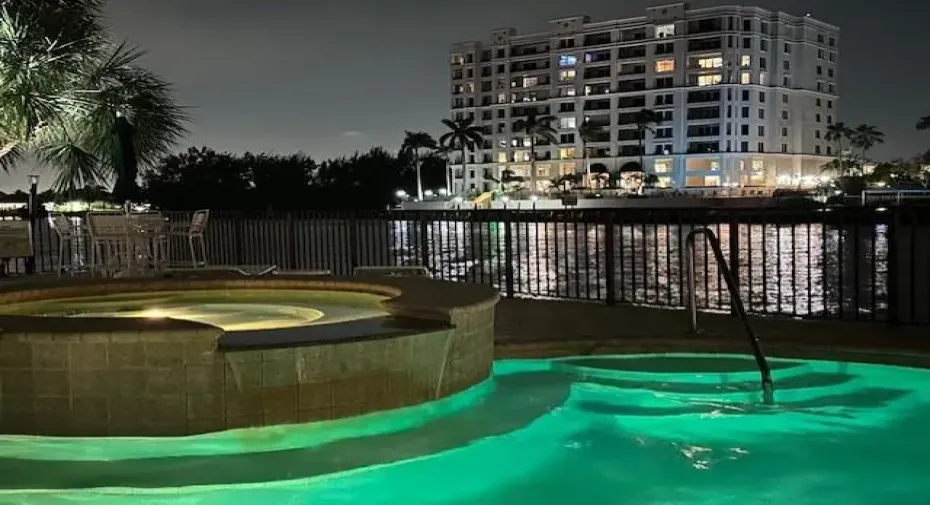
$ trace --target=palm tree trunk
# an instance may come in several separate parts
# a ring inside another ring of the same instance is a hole
[[[639,156],[639,160],[640,170],[644,172],[644,135],[645,129],[640,127],[638,136]]]
[[[443,157],[445,162],[445,167],[444,171],[445,179],[446,192],[447,196],[452,196],[452,185],[451,168],[450,157],[448,151],[443,153]]]
[[[423,192],[421,174],[421,167],[418,153],[415,149],[414,154],[414,159],[416,178],[418,200],[423,202]]]
[[[462,178],[463,184],[461,193],[465,193],[464,180],[465,180],[466,158],[466,147],[464,142],[461,147],[461,156]]]
[[[535,164],[536,159],[535,146],[535,138],[532,134],[530,137],[530,146],[531,150],[530,155],[530,162],[531,172],[530,176],[531,186],[531,195],[536,195],[537,191],[537,176]]]
[[[583,142],[583,162],[585,170],[586,179],[585,180],[585,186],[590,187],[592,182],[591,179],[591,175],[590,166],[588,158],[587,147],[586,142]]]

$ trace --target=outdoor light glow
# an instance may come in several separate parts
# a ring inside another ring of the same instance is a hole
[[[402,190],[397,190],[395,193],[396,197],[401,198],[405,198],[408,196],[407,195],[406,191]]]
[[[510,197],[506,195],[502,197],[502,201],[505,202],[505,203],[510,201]]]
[[[457,203],[461,203],[463,200],[461,196],[457,196],[452,200]]]
[[[537,201],[539,198],[537,195],[533,195],[529,198],[533,201]]]
[[[438,190],[438,194],[442,196],[446,196],[448,193],[448,192],[445,188],[441,188]]]
[[[428,198],[434,196],[434,192],[431,190],[425,190],[424,192],[424,196]]]
[[[146,309],[138,314],[142,317],[152,319],[163,319],[169,316],[165,311],[157,308],[152,308],[150,309]]]
[[[883,181],[880,181],[876,183],[876,186],[882,188],[887,186],[887,183]]]
[[[876,208],[876,212],[884,212],[888,210],[886,207],[878,207],[880,208]]]
[[[40,176],[36,174],[32,174],[28,176],[28,178],[30,185],[38,185],[40,178]]]

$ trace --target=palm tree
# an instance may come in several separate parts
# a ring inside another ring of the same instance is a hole
[[[139,65],[142,52],[126,44],[112,44],[102,29],[101,0],[4,0],[0,7],[0,77],[4,90],[0,98],[0,168],[8,171],[29,154],[58,172],[53,186],[61,192],[104,182],[113,175],[112,151],[117,138],[111,134],[118,114],[124,116],[133,127],[133,142],[139,164],[151,166],[185,134],[186,112],[172,100],[170,85]]]
[[[421,175],[421,160],[422,156],[426,155],[437,147],[436,141],[427,132],[414,132],[406,131],[404,140],[402,144],[401,151],[411,157],[415,170],[416,176],[417,196],[418,200],[423,201],[423,191]]]
[[[662,118],[660,114],[650,109],[643,109],[635,114],[635,122],[637,126],[638,134],[639,158],[640,171],[645,171],[644,160],[645,144],[645,131],[654,132],[654,126],[659,126],[662,122]]]
[[[442,123],[450,130],[441,136],[439,140],[439,144],[449,150],[453,150],[458,149],[461,154],[461,160],[463,171],[466,165],[466,151],[474,149],[483,142],[483,131],[481,127],[474,125],[474,118],[468,118],[455,120],[443,119]],[[452,188],[448,188],[451,195]]]
[[[588,153],[588,144],[594,141],[598,132],[600,132],[600,128],[585,120],[577,129],[578,134],[582,144],[583,163],[584,165],[587,184],[590,184],[591,180],[591,174]]]
[[[850,139],[852,145],[861,149],[862,161],[865,163],[867,151],[877,144],[884,143],[885,134],[879,130],[874,126],[864,124],[860,124],[851,132]]]
[[[556,130],[551,124],[558,119],[552,115],[540,116],[535,110],[531,110],[527,116],[518,120],[514,126],[515,132],[519,132],[527,135],[530,140],[530,175],[531,193],[534,194],[538,191],[537,185],[536,156],[535,148],[538,140],[546,140],[553,144],[557,144],[556,134]]]
[[[452,151],[449,146],[442,145],[437,142],[437,146],[433,152],[440,157],[445,164],[444,170],[445,174],[445,178],[446,195],[451,194],[452,188],[452,181],[449,156]]]
[[[836,122],[827,126],[825,140],[834,143],[836,150],[838,163],[836,164],[839,172],[844,175],[846,170],[844,162],[844,144],[851,139],[853,133],[852,129],[842,122]]]
[[[918,122],[916,126],[917,130],[930,130],[930,116],[923,116]]]

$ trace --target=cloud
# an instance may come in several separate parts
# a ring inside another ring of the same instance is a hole
[[[344,137],[358,137],[364,135],[362,131],[348,130],[350,131],[345,131],[340,134]]]

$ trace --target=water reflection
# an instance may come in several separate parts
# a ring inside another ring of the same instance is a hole
[[[517,295],[607,300],[608,264],[612,264],[615,295],[618,302],[681,307],[684,303],[684,238],[693,227],[685,224],[625,224],[612,226],[575,222],[516,222],[508,224],[500,222],[461,221],[421,222],[406,220],[308,218],[299,220],[213,217],[205,235],[210,264],[250,265],[275,265],[289,269],[329,269],[338,274],[349,274],[354,265],[427,265],[436,277],[450,280],[486,283]],[[818,223],[768,224],[741,224],[736,231],[737,273],[747,309],[762,313],[871,319],[883,319],[887,310],[888,242],[886,225],[831,226]],[[707,247],[699,240],[696,247],[698,304],[704,308],[729,310],[729,295]],[[57,240],[44,222],[40,222],[37,243],[40,270],[54,270],[58,252]],[[709,225],[719,235],[725,256],[729,262],[733,235],[727,222]],[[171,263],[189,263],[188,247],[183,237],[170,245]],[[72,244],[64,263],[84,264],[88,256],[85,242]],[[608,233],[613,233],[614,251],[611,259],[607,254]]]

